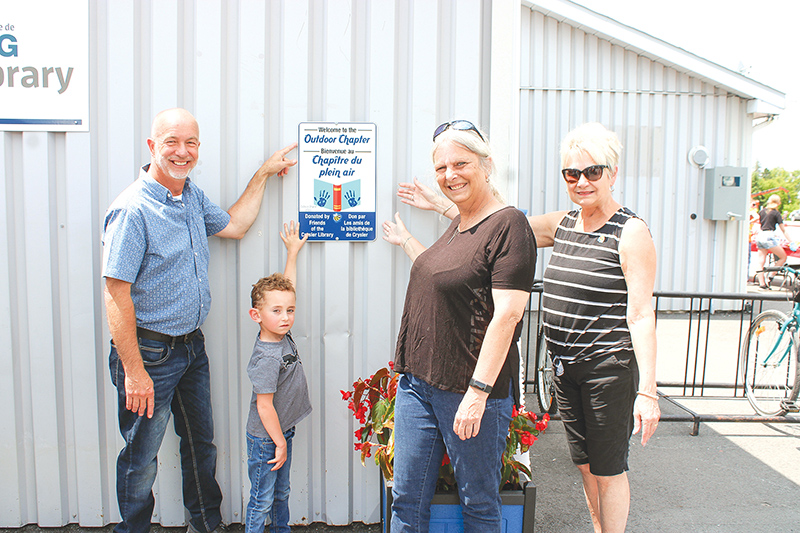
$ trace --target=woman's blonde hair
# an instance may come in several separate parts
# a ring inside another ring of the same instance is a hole
[[[486,134],[482,132],[478,136],[473,130],[459,130],[450,128],[436,136],[431,152],[431,157],[434,163],[437,150],[446,143],[450,142],[458,144],[478,156],[481,166],[486,173],[488,183],[493,196],[499,201],[504,204],[506,203],[505,199],[495,186],[492,177],[495,170],[494,164],[491,155],[491,148],[486,140]]]
[[[767,208],[773,209],[777,209],[777,208],[781,203],[781,199],[779,195],[775,194],[772,194],[768,199],[766,205]]]
[[[582,124],[568,133],[561,143],[560,152],[562,168],[566,168],[566,161],[569,156],[577,152],[585,152],[596,164],[607,165],[613,171],[619,162],[622,150],[622,145],[616,133],[595,122]]]

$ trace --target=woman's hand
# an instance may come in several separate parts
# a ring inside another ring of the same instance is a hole
[[[489,397],[487,393],[475,390],[473,387],[468,387],[467,391],[464,396],[460,404],[454,419],[453,430],[462,441],[478,435],[482,418],[485,409],[486,399]]]
[[[412,184],[399,182],[399,187],[397,195],[403,203],[424,210],[433,210],[441,213],[451,205],[449,201],[435,193],[432,189],[422,183],[415,177]]]
[[[385,221],[382,226],[384,233],[383,239],[391,244],[402,246],[403,244],[411,235],[405,226],[398,213],[395,213],[395,222]]]
[[[660,409],[657,400],[638,394],[634,404],[634,427],[633,434],[638,433],[641,429],[641,443],[644,446],[655,431],[660,418]]]

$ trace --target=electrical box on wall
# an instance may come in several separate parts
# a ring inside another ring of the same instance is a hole
[[[749,188],[748,189],[747,167],[726,167],[706,168],[704,218],[711,220],[744,220],[747,213]]]

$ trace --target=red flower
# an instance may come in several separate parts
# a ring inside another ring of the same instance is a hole
[[[548,424],[546,420],[541,420],[543,421],[537,421],[535,425],[536,429],[540,431],[544,431],[547,427]]]
[[[361,443],[359,442],[354,444],[354,447],[356,451],[360,451],[364,443]]]
[[[450,459],[447,453],[445,452],[443,457],[442,464],[443,466],[446,465],[450,464]]]
[[[523,445],[530,446],[537,440],[537,437],[528,432],[523,432],[520,436],[520,440]]]
[[[342,395],[342,400],[348,400],[352,397],[353,393],[349,391],[340,390],[340,392]]]
[[[516,418],[520,413],[520,411],[518,410],[516,405],[513,405],[512,412],[512,418]]]
[[[532,422],[535,422],[537,419],[537,415],[534,413],[530,412],[526,412],[525,414],[528,419]]]
[[[394,368],[394,362],[392,361],[391,360],[388,364],[389,367],[392,371]]]

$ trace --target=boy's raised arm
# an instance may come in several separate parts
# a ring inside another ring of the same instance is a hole
[[[280,232],[280,236],[284,243],[287,249],[287,259],[284,272],[284,276],[290,279],[296,290],[297,288],[297,258],[299,251],[308,239],[308,233],[301,239],[299,233],[299,224],[293,221],[288,224],[284,223],[284,231]]]

